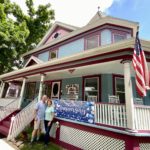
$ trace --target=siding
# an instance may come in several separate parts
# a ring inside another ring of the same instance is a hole
[[[109,101],[108,98],[108,94],[111,95],[113,95],[113,85],[112,74],[102,74],[101,77],[101,102],[108,102]]]
[[[80,39],[75,41],[74,41],[65,45],[59,47],[58,58],[62,58],[63,57],[72,55],[80,52],[84,50],[84,39]]]

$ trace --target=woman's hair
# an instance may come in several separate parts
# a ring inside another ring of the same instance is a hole
[[[52,105],[52,100],[49,98],[48,98],[47,102],[47,106],[50,101],[50,105]]]

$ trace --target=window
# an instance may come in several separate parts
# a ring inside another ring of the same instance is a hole
[[[125,91],[124,82],[124,78],[119,77],[115,77],[115,95],[119,96],[120,103],[125,103]]]
[[[87,101],[98,101],[99,97],[99,77],[94,77],[90,78],[85,78],[84,81],[84,100]]]
[[[50,53],[49,60],[57,58],[57,50],[53,51],[50,51]]]
[[[106,29],[102,31],[101,34],[101,45],[104,45],[111,44],[111,31]]]
[[[35,96],[36,88],[36,83],[34,82],[30,82],[32,83],[27,83],[26,92],[26,98],[29,99],[33,100]]]
[[[98,36],[96,35],[97,36],[93,36],[86,39],[86,49],[91,49],[97,47],[98,47],[99,43],[98,42]]]
[[[49,56],[49,52],[47,51],[48,52],[44,52],[38,55],[38,58],[43,61],[45,62],[48,61]]]
[[[51,83],[50,82],[46,82],[43,84],[43,88],[42,95],[48,95],[46,96],[51,97]]]
[[[9,87],[6,94],[6,97],[18,97],[20,93],[20,85],[18,84],[13,83],[9,83]]]
[[[127,38],[126,37],[125,35],[115,34],[113,36],[114,42],[118,42]]]

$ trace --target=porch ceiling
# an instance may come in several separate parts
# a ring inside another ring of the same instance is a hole
[[[119,74],[123,75],[124,73],[124,71],[123,64],[119,63],[121,62],[121,60],[117,60],[115,61],[114,61],[102,63],[91,65],[84,66],[80,67],[67,69],[58,71],[51,72],[47,72],[46,75],[45,80],[56,80],[65,78],[80,77],[88,75],[105,74]],[[40,74],[36,75],[30,76],[28,78],[28,81],[40,81]],[[131,73],[133,77],[134,75],[134,71],[131,63]],[[149,66],[150,68],[150,63]]]

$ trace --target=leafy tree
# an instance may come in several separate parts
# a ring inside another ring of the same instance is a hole
[[[44,5],[39,5],[37,9],[34,8],[33,0],[26,0],[27,10],[27,14],[23,12],[19,6],[15,3],[10,2],[10,0],[0,0],[0,74],[2,74],[12,70],[14,65],[18,67],[20,67],[20,66],[17,60],[20,58],[20,55],[34,48],[44,35],[48,29],[51,25],[51,21],[54,20],[54,10],[51,9],[51,5],[50,4]]]

